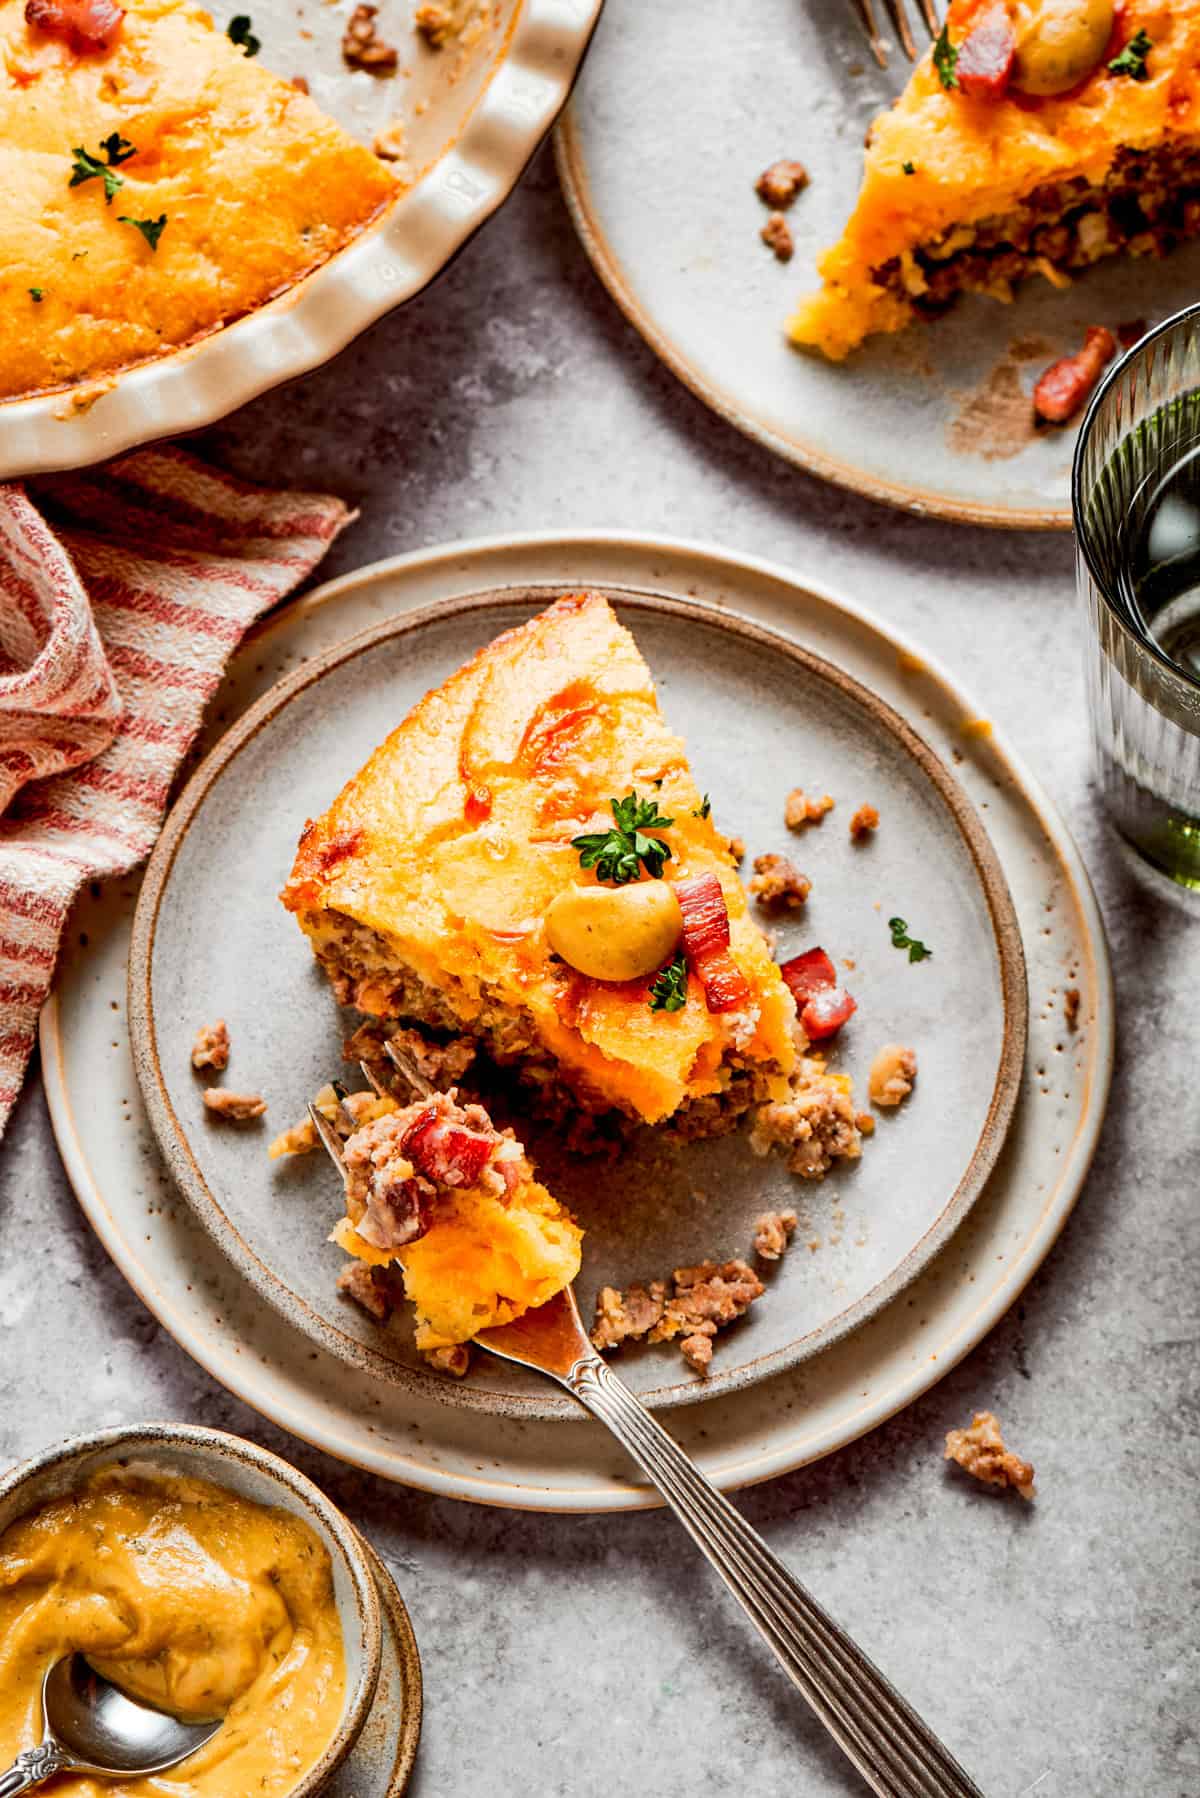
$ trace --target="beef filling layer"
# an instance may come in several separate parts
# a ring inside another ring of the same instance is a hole
[[[1095,186],[1080,178],[1046,184],[1034,190],[1015,211],[951,229],[940,238],[881,266],[871,276],[878,284],[909,299],[920,312],[936,313],[963,291],[981,291],[1008,300],[1014,285],[1033,273],[1068,275],[1114,253],[1161,256],[1200,232],[1200,145],[1178,144],[1146,151],[1120,150],[1103,182]]]

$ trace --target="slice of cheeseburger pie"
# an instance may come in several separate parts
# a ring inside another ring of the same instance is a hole
[[[308,937],[341,1002],[379,1021],[405,1020],[477,1041],[495,1063],[514,1067],[537,1087],[542,1110],[618,1114],[647,1124],[675,1123],[693,1135],[719,1131],[754,1104],[786,1099],[797,1059],[795,1003],[750,912],[732,855],[692,777],[682,741],[668,728],[637,644],[600,595],[578,592],[495,640],[416,706],[318,820],[307,823],[282,898]]]
[[[1195,0],[951,0],[945,27],[898,99],[870,128],[861,193],[841,238],[818,261],[823,286],[803,299],[788,325],[792,340],[840,360],[872,333],[900,331],[916,316],[937,313],[964,290],[1010,300],[1018,283],[1035,274],[1062,288],[1101,258],[1120,253],[1154,259],[1200,231],[1200,4]]]

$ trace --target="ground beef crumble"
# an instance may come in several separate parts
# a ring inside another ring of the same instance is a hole
[[[849,822],[849,834],[856,843],[863,841],[878,829],[880,818],[877,808],[865,802],[857,808]]]
[[[379,8],[373,4],[357,4],[347,23],[341,42],[342,56],[348,65],[381,74],[394,72],[398,62],[398,49],[379,38],[375,21]]]
[[[444,45],[455,29],[455,18],[450,9],[434,0],[426,0],[415,9],[413,22],[415,27],[432,47],[439,48]]]
[[[783,1212],[768,1212],[759,1218],[753,1241],[754,1252],[762,1259],[773,1262],[780,1260],[787,1250],[798,1225],[797,1213],[791,1210]]]
[[[739,864],[745,859],[746,847],[743,839],[737,835],[729,838],[728,843],[729,851],[735,862]]]
[[[755,190],[761,200],[774,210],[787,208],[809,183],[808,169],[801,162],[789,159],[780,159],[773,163],[759,176]]]
[[[857,1160],[860,1156],[864,1121],[844,1087],[826,1072],[824,1063],[817,1058],[802,1057],[793,1076],[789,1097],[758,1107],[750,1140],[753,1152],[765,1157],[777,1146],[788,1155],[788,1170],[805,1179],[822,1178],[836,1159]]]
[[[381,1323],[387,1322],[393,1312],[395,1300],[386,1279],[376,1277],[376,1270],[359,1261],[353,1261],[342,1268],[337,1279],[337,1290],[367,1311],[372,1318]]]
[[[794,253],[794,240],[790,227],[784,214],[776,211],[770,214],[760,233],[761,239],[779,261],[784,262],[790,261]]]
[[[471,1363],[471,1350],[469,1344],[463,1343],[439,1347],[423,1351],[423,1359],[437,1371],[461,1379],[468,1373]]]
[[[217,1117],[232,1121],[246,1121],[259,1118],[267,1111],[267,1102],[261,1095],[239,1093],[219,1088],[207,1088],[203,1094],[203,1102],[208,1111]]]
[[[955,1462],[974,1478],[984,1483],[1016,1490],[1024,1500],[1035,1498],[1035,1472],[1032,1465],[1020,1459],[1006,1447],[998,1420],[992,1412],[974,1413],[971,1427],[964,1429],[952,1429],[946,1436],[944,1458]]]
[[[784,821],[789,830],[799,831],[809,824],[818,823],[834,808],[834,800],[827,794],[819,798],[809,797],[802,788],[797,787],[787,795],[784,808]]]
[[[897,1106],[911,1093],[917,1072],[917,1056],[913,1048],[898,1044],[887,1044],[879,1051],[871,1066],[868,1084],[869,1098],[874,1105],[887,1108]]]
[[[674,1270],[670,1284],[661,1280],[630,1287],[624,1294],[609,1286],[601,1290],[590,1340],[603,1353],[625,1341],[643,1339],[653,1343],[677,1339],[684,1357],[697,1372],[705,1373],[712,1359],[711,1337],[743,1315],[766,1288],[746,1261],[736,1259],[720,1264],[710,1261]]]
[[[755,872],[748,884],[748,889],[763,907],[781,910],[798,910],[805,904],[811,890],[811,882],[807,876],[799,871],[787,857],[774,853],[766,853],[756,857],[753,864]]]
[[[214,1025],[201,1027],[196,1033],[191,1054],[191,1065],[197,1070],[209,1068],[219,1071],[227,1069],[230,1053],[230,1039],[225,1020],[219,1019]]]

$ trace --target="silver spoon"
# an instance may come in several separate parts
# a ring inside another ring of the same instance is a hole
[[[143,1776],[165,1771],[201,1748],[220,1728],[223,1720],[188,1723],[130,1699],[91,1668],[81,1653],[63,1656],[47,1671],[42,1688],[44,1739],[38,1746],[21,1751],[9,1772],[0,1775],[0,1798],[12,1798],[63,1771],[110,1778]]]

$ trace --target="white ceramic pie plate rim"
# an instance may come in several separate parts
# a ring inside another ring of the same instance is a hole
[[[718,1420],[735,1401],[714,1400],[674,1414],[671,1425],[726,1490],[775,1476],[844,1446],[927,1390],[977,1343],[1009,1308],[1050,1250],[1082,1186],[1099,1135],[1112,1067],[1114,1017],[1111,978],[1101,918],[1077,849],[1053,808],[1003,740],[994,734],[967,757],[997,757],[1003,783],[1045,841],[1057,887],[1071,907],[1085,1008],[1086,1063],[1065,1152],[1033,1146],[1049,1179],[1043,1199],[1030,1199],[1028,1171],[1002,1182],[1000,1203],[1014,1246],[1002,1257],[976,1255],[970,1224],[919,1282],[915,1294],[810,1365],[768,1383],[772,1416],[756,1437],[723,1450]],[[307,1402],[304,1368],[281,1377],[265,1356],[246,1354],[189,1297],[186,1270],[174,1269],[169,1291],[149,1274],[138,1255],[140,1241],[114,1207],[117,1171],[101,1169],[86,1152],[76,1123],[57,996],[43,1012],[41,1031],[44,1074],[56,1137],[79,1201],[118,1266],[152,1312],[206,1370],[248,1403],[301,1438],[371,1472],[442,1495],[522,1508],[575,1512],[636,1508],[655,1502],[646,1489],[602,1466],[597,1434],[587,1425],[517,1425],[472,1417],[472,1446],[435,1440],[440,1425],[449,1430],[444,1407],[423,1414],[409,1444],[394,1443],[346,1402]],[[597,532],[574,538],[544,533],[416,552],[350,575],[285,608],[264,634],[296,633],[359,602],[356,617],[323,632],[327,642],[358,628],[378,583],[410,582],[404,605],[425,603],[428,586],[455,593],[511,582],[647,584],[717,600],[734,584],[740,611],[780,628],[780,604],[806,609],[832,634],[885,647],[899,668],[918,672],[965,716],[979,715],[939,665],[862,608],[768,563],[682,542]],[[978,1261],[951,1271],[961,1291],[963,1275],[976,1287],[966,1307],[940,1289],[940,1266],[965,1255]],[[926,1312],[919,1353],[902,1313],[916,1301]],[[557,1476],[564,1439],[580,1451],[568,1477]],[[546,1431],[544,1457],[553,1472],[543,1476],[537,1460]],[[813,1392],[842,1379],[843,1392]]]
[[[522,0],[506,50],[457,139],[426,174],[396,200],[373,226],[281,297],[189,346],[93,385],[98,397],[74,410],[70,396],[87,394],[90,385],[0,403],[0,479],[85,466],[153,440],[201,430],[262,393],[327,362],[373,322],[426,287],[508,196],[567,99],[604,0]]]

